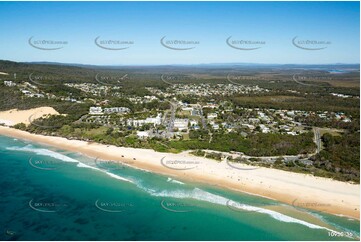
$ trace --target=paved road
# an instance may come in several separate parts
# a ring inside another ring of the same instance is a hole
[[[320,152],[322,147],[321,137],[319,128],[315,127],[313,127],[314,136],[314,140],[317,146],[316,153],[316,154]]]
[[[172,132],[174,125],[175,115],[177,107],[177,104],[173,103],[170,102],[171,106],[171,113],[168,125],[168,132]]]
[[[203,128],[203,129],[207,129],[207,125],[203,112],[201,105],[199,108],[200,108],[200,112],[201,120]]]

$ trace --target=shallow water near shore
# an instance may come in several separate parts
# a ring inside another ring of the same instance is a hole
[[[88,157],[75,153],[4,136],[0,136],[1,199],[0,204],[2,213],[0,217],[1,233],[0,240],[359,240],[359,221],[352,219],[301,209],[269,199],[221,189],[213,186],[188,182],[110,162]]]

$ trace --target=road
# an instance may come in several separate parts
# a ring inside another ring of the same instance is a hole
[[[317,146],[316,150],[316,154],[320,152],[322,147],[321,137],[319,128],[317,127],[313,127],[314,137],[314,142],[315,142]]]
[[[170,102],[171,106],[171,113],[167,129],[168,132],[172,132],[173,131],[175,116],[177,108],[177,104]]]
[[[203,129],[207,129],[207,124],[205,118],[203,114],[203,110],[201,106],[199,106],[200,113],[202,125],[203,127]]]

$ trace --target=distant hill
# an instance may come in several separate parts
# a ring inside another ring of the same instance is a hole
[[[238,67],[267,67],[272,68],[276,67],[281,68],[306,68],[317,69],[315,68],[323,69],[346,68],[359,69],[361,64],[346,64],[342,63],[328,64],[276,64],[254,63],[213,63],[191,64],[181,64],[159,65],[95,65],[87,64],[71,63],[49,62],[44,61],[42,62],[19,62],[17,63],[29,64],[46,65],[69,66],[87,68],[95,69],[102,68],[108,69],[127,68],[153,68],[176,67],[210,67],[215,68],[219,67],[223,68],[227,67],[231,68]]]
[[[191,65],[169,65],[147,66],[111,66],[91,65],[71,63],[43,62],[16,62],[5,60],[0,60],[0,72],[4,72],[9,74],[9,76],[1,75],[0,79],[4,80],[6,79],[13,80],[16,72],[16,80],[28,80],[30,73],[35,73],[53,75],[64,80],[71,81],[94,81],[96,75],[103,72],[111,74],[121,75],[128,74],[133,76],[133,80],[160,80],[161,74],[169,74],[197,76],[197,78],[216,79],[225,79],[228,73],[244,73],[245,75],[252,76],[259,74],[266,75],[270,78],[284,78],[288,80],[290,75],[302,72],[309,72],[326,74],[330,71],[352,73],[352,80],[358,82],[358,73],[360,68],[359,64],[341,64],[319,65],[278,64],[237,63],[219,63]]]

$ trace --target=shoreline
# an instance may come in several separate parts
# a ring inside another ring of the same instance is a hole
[[[8,127],[0,126],[0,135],[3,135],[35,142],[82,154],[88,156],[105,160],[110,160],[120,162],[135,168],[143,169],[148,171],[181,179],[187,181],[203,183],[238,192],[264,197],[282,202],[294,206],[320,211],[339,216],[349,217],[360,221],[360,185],[333,180],[328,178],[316,177],[311,175],[296,173],[269,168],[262,167],[251,170],[252,166],[243,165],[237,165],[240,169],[234,168],[228,165],[225,161],[219,162],[206,158],[189,155],[184,152],[179,154],[165,153],[158,152],[148,149],[117,147],[116,146],[76,140],[70,140],[61,137],[38,135]]]

